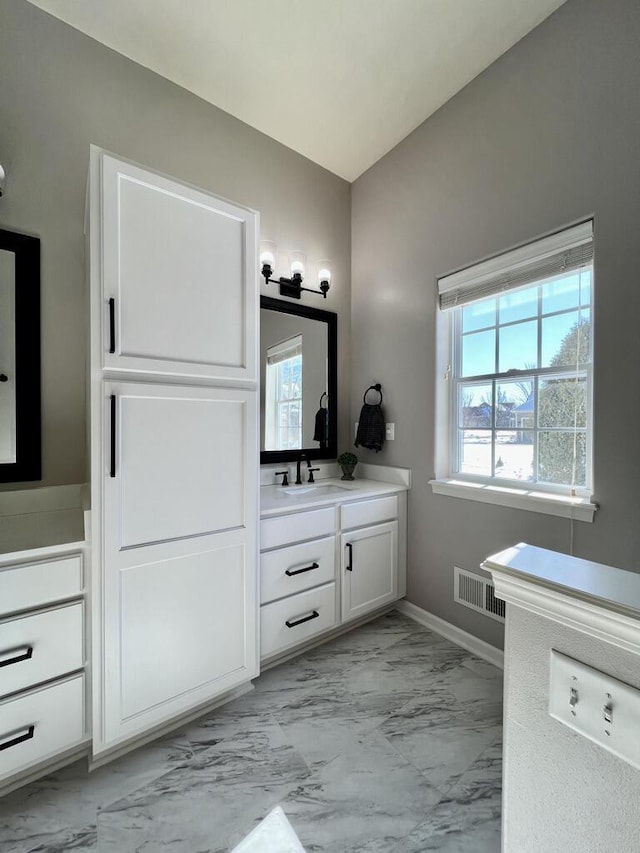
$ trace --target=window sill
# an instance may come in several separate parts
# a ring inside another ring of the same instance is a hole
[[[551,493],[538,492],[521,489],[476,483],[452,479],[435,479],[429,481],[434,494],[440,494],[452,497],[478,501],[506,507],[515,508],[588,522],[593,522],[598,506],[586,498],[569,497]]]

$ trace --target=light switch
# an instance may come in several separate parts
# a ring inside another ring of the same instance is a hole
[[[395,423],[386,423],[386,431],[385,436],[386,440],[390,441],[395,440]]]
[[[552,717],[636,767],[640,769],[640,691],[633,687],[552,649],[550,663],[549,713]]]

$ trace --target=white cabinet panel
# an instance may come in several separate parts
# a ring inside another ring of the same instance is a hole
[[[391,495],[380,498],[343,504],[341,508],[341,527],[345,529],[374,524],[397,518],[399,511],[397,495]]]
[[[247,392],[128,385],[116,397],[118,460],[116,466],[120,488],[120,527],[122,532],[121,547],[130,547],[174,538],[211,533],[242,526],[244,521],[243,471],[247,454],[246,420]]]
[[[261,656],[264,658],[292,647],[334,627],[337,623],[336,614],[336,584],[332,583],[291,596],[283,600],[264,605],[261,609]]]
[[[324,509],[295,513],[279,517],[263,519],[260,523],[260,546],[264,550],[309,539],[315,539],[336,531],[336,507],[329,507]]]
[[[391,602],[397,598],[398,580],[398,522],[395,521],[341,535],[343,600],[342,605],[342,617],[344,621],[361,616],[367,612]]]
[[[194,689],[226,678],[247,667],[250,652],[246,644],[248,614],[245,605],[245,588],[249,580],[244,547],[238,545],[230,547],[132,568],[122,573],[121,585],[122,717],[126,719]]]
[[[97,534],[104,543],[104,556],[94,584],[94,648],[101,658],[94,680],[94,754],[100,754],[256,676],[257,672],[257,399],[254,391],[231,388],[188,387],[134,382],[109,382],[102,385],[104,478],[101,491],[103,527]],[[115,467],[111,477],[110,396],[116,398]]]
[[[5,696],[81,668],[84,664],[83,602],[70,605],[0,622],[0,696]]]
[[[81,555],[77,554],[50,560],[42,560],[37,562],[9,565],[0,569],[0,615],[33,608],[80,595],[83,589],[83,564]]]
[[[21,694],[0,704],[0,767],[0,780],[39,762],[52,758],[63,751],[79,744],[85,736],[84,713],[84,675],[79,675],[72,678],[26,694]]]
[[[271,551],[261,555],[260,566],[261,603],[264,604],[334,580],[335,576],[335,556],[336,538],[333,536]]]
[[[256,382],[257,250],[258,214],[200,190],[94,149],[92,156],[92,187],[102,203],[101,242],[95,232],[91,248],[101,256],[103,366],[109,369]],[[95,228],[100,217],[94,206]]]

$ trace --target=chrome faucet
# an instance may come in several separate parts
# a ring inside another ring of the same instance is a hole
[[[307,462],[307,467],[310,468],[311,464],[309,460],[305,454],[301,454],[297,461],[296,470],[296,476],[295,485],[302,485],[301,472],[301,464],[304,460]]]

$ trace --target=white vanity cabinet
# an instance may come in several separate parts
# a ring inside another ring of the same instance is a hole
[[[91,154],[89,221],[91,298],[91,453],[93,755],[108,758],[219,699],[258,675],[258,520],[257,303],[257,213],[93,148]]]
[[[348,498],[336,501],[333,505],[276,515],[273,508],[278,506],[278,487],[271,487],[266,503],[269,514],[261,520],[261,659],[275,659],[313,639],[329,634],[341,625],[365,617],[404,596],[406,591],[406,490],[390,492],[389,486],[363,485],[361,480],[354,490],[361,499]]]
[[[398,598],[399,580],[399,540],[398,536],[399,498],[396,494],[383,497],[343,504],[341,508],[341,527],[344,531],[340,538],[341,552],[342,618],[344,622],[357,618]]]
[[[0,559],[0,790],[63,760],[70,760],[86,749],[87,737],[85,684],[84,557],[82,545],[74,544],[3,555]]]
[[[342,621],[351,620],[397,599],[398,583],[398,521],[386,523],[341,534],[342,570]]]
[[[336,509],[329,508],[262,520],[260,569],[261,605],[260,612],[261,634],[261,658],[268,658],[294,647],[336,626],[338,619],[338,605],[336,577]]]

